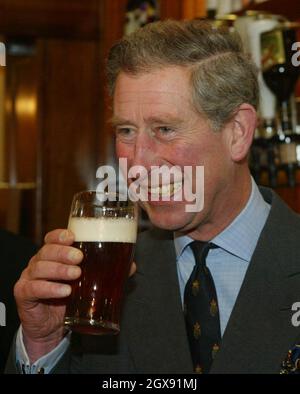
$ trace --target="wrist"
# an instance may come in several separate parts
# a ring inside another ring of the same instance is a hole
[[[46,338],[41,338],[33,339],[26,335],[26,330],[22,329],[23,342],[31,365],[40,358],[44,356],[49,353],[56,348],[63,339],[67,332],[62,328],[55,333],[51,335]]]

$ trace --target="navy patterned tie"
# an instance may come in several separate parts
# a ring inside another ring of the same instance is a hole
[[[188,281],[185,288],[184,298],[185,316],[186,326],[195,373],[208,373],[210,369],[213,360],[220,347],[221,340],[220,321],[217,296],[213,279],[209,270],[206,265],[206,258],[210,249],[217,247],[211,243],[206,243],[199,241],[194,241],[190,246],[194,254],[196,263],[194,268]]]

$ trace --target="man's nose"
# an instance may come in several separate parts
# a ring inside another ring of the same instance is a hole
[[[153,139],[146,131],[142,131],[137,137],[135,145],[133,160],[131,164],[133,166],[142,166],[149,170],[150,166],[155,164],[155,160],[157,152],[156,151],[156,145]]]

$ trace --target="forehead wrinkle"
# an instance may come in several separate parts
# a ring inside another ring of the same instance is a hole
[[[184,100],[189,103],[192,103],[192,99],[191,94],[187,94],[177,93],[179,92],[174,90],[167,91],[163,91],[158,89],[156,90],[150,90],[141,86],[141,89],[134,88],[129,90],[118,91],[114,96],[114,102],[118,102],[120,104],[139,101],[142,97],[143,101],[147,103],[154,100],[158,104],[165,104],[169,103],[173,105],[175,101],[179,101],[178,99]]]
[[[179,117],[175,115],[171,114],[158,114],[154,115],[151,115],[147,117],[144,117],[144,121],[151,124],[154,123],[170,123],[175,124],[182,123],[182,119]]]
[[[131,124],[135,123],[138,119],[144,123],[165,122],[173,122],[183,121],[182,113],[184,112],[188,117],[193,114],[199,114],[194,105],[190,91],[186,92],[181,92],[174,89],[166,90],[165,86],[161,91],[159,86],[152,89],[142,85],[138,86],[132,87],[128,89],[121,85],[116,91],[114,97],[114,108],[115,114],[125,121],[123,124],[127,123]]]
[[[156,102],[149,105],[148,103],[136,102],[134,106],[127,107],[125,101],[123,104],[119,102],[120,105],[114,107],[115,112],[110,121],[112,125],[116,125],[120,124],[131,123],[138,118],[143,121],[148,123],[163,122],[177,122],[181,120],[180,114],[177,106],[165,102],[163,103]]]

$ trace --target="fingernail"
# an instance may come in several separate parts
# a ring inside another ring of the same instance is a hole
[[[64,285],[60,286],[58,291],[61,296],[69,296],[71,293],[71,287],[68,285]]]
[[[65,230],[61,232],[59,236],[59,240],[62,242],[65,242],[68,238],[69,234],[68,230]]]
[[[68,253],[68,259],[73,262],[77,262],[81,261],[82,257],[82,252],[74,248]]]
[[[75,266],[76,267],[69,267],[67,273],[70,278],[75,278],[79,277],[81,271],[79,267]]]

